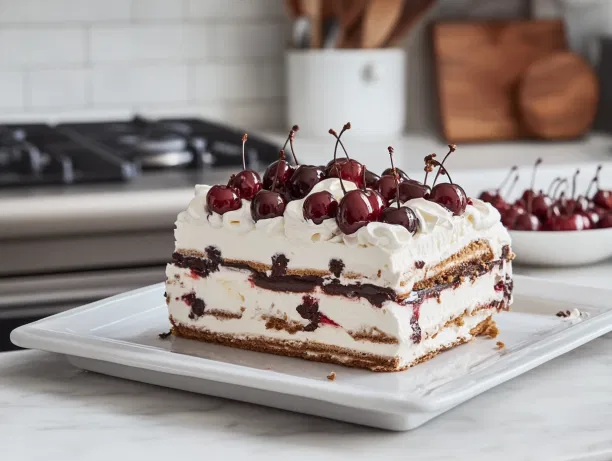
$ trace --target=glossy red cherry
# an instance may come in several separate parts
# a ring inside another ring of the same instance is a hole
[[[356,189],[347,192],[342,199],[339,204],[336,220],[339,228],[344,234],[350,235],[371,222],[377,221],[381,214],[382,210],[382,198],[374,191],[367,189],[366,190]],[[372,203],[381,203],[379,208],[374,207]]]
[[[553,203],[551,198],[541,193],[535,196],[534,196],[531,202],[531,213],[540,219],[544,219],[547,217],[549,210]]]
[[[395,169],[399,175],[400,181],[409,180],[410,178],[404,171],[398,168]],[[387,168],[382,172],[382,176],[386,175],[390,175],[393,176],[393,168]]]
[[[508,229],[513,229],[517,219],[520,215],[525,214],[525,210],[522,206],[513,205],[508,208],[502,213],[502,224]]]
[[[595,205],[606,210],[612,210],[612,190],[603,190],[599,189],[593,196],[592,201]]]
[[[428,186],[421,183],[415,180],[410,179],[399,184],[399,198],[400,202],[405,202],[412,199],[419,198],[427,198],[432,190]]]
[[[336,217],[338,209],[338,202],[330,192],[326,191],[319,191],[321,192],[316,192],[308,196],[305,200],[303,206],[303,215],[306,220],[311,220],[316,224],[320,224],[327,219]]]
[[[601,229],[606,228],[612,228],[612,213],[606,213],[600,217],[597,227]]]
[[[378,220],[382,211],[386,206],[385,202],[381,195],[377,191],[366,189],[362,189],[366,194],[367,196],[373,211],[376,215]]]
[[[514,177],[514,179],[510,185],[509,190],[504,194],[508,196],[518,180],[518,175],[514,174],[518,167],[513,165],[510,170],[497,189],[488,191],[485,191],[480,194],[479,199],[490,204],[499,210],[506,209],[509,205],[503,197],[502,194],[502,190],[504,190],[510,179]]]
[[[232,187],[223,185],[214,185],[209,190],[206,197],[206,201],[209,211],[217,213],[222,215],[227,212],[239,209],[241,206],[241,199],[238,190]]]
[[[364,187],[363,176],[364,176],[365,166],[356,160],[350,159],[345,159],[341,162],[337,161],[327,168],[327,177],[332,178],[336,178],[340,177],[344,180],[352,181],[360,188]]]
[[[455,215],[461,215],[464,213],[467,206],[467,195],[461,186],[451,183],[441,183],[435,185],[432,189],[428,199],[445,207],[451,211]]]
[[[375,189],[375,191],[378,187],[379,176],[369,170],[366,169],[365,175],[366,187],[371,189]]]
[[[254,221],[258,221],[262,219],[268,219],[283,215],[286,206],[286,202],[283,196],[279,193],[263,189],[256,194],[251,202],[251,215]]]
[[[324,171],[319,166],[309,165],[301,165],[297,167],[290,180],[287,188],[292,199],[300,199],[306,196],[312,189],[315,185],[325,178]]]
[[[516,219],[512,228],[515,230],[526,231],[535,231],[540,230],[541,225],[537,217],[533,214],[527,213],[519,214]]]
[[[385,174],[379,178],[377,190],[386,202],[388,204],[395,200],[397,193],[398,187],[393,173],[389,174]]]
[[[382,211],[380,220],[385,223],[399,225],[407,229],[410,233],[414,235],[418,228],[418,219],[415,213],[411,208],[404,206],[398,208],[394,206],[389,206]]]
[[[592,209],[589,209],[581,213],[584,216],[588,219],[590,224],[590,228],[597,228],[600,220],[600,215],[597,211]]]
[[[238,190],[241,198],[251,201],[255,194],[260,191],[263,187],[259,174],[252,170],[244,170],[231,176],[228,185]]]
[[[290,180],[294,172],[294,167],[289,164],[284,158],[282,158],[271,163],[264,172],[263,181],[263,188],[269,190],[271,189],[278,170],[278,176],[276,184],[276,188],[283,188]]]
[[[570,231],[585,230],[585,225],[584,220],[582,216],[578,214],[571,215],[562,215],[551,218],[550,226],[550,230],[555,231]]]

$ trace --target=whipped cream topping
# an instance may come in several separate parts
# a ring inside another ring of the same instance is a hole
[[[402,204],[413,209],[419,221],[419,229],[414,236],[405,227],[379,222],[372,222],[350,235],[342,234],[334,218],[327,219],[320,224],[315,224],[312,220],[304,218],[303,205],[306,198],[289,202],[283,216],[256,222],[251,218],[250,201],[242,200],[242,207],[221,215],[209,211],[206,205],[206,195],[211,186],[196,185],[195,196],[190,203],[186,212],[180,213],[177,221],[199,226],[207,225],[213,228],[226,230],[233,233],[244,234],[251,232],[261,232],[267,235],[284,236],[291,241],[298,243],[309,243],[324,242],[343,243],[350,247],[365,247],[372,246],[391,252],[414,243],[428,234],[436,233],[439,240],[458,240],[456,236],[494,228],[500,223],[501,217],[498,211],[489,204],[477,199],[472,199],[472,205],[468,205],[463,216],[455,216],[447,209],[436,203],[420,198],[410,200]],[[315,185],[309,195],[322,191],[329,191],[339,202],[344,194],[339,178],[328,178]],[[342,181],[346,191],[358,188],[352,181]]]

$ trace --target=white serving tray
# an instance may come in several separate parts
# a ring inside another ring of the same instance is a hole
[[[612,330],[611,290],[575,286],[526,277],[516,276],[515,281],[515,301],[512,312],[499,314],[497,318],[501,334],[497,339],[480,339],[442,354],[427,362],[403,372],[379,373],[241,350],[172,337],[164,340],[157,335],[169,329],[162,283],[106,299],[23,326],[12,332],[11,339],[18,346],[66,354],[71,363],[80,368],[133,380],[393,430],[411,429],[489,389]],[[569,320],[556,317],[555,312],[574,308],[589,314],[588,318]],[[327,375],[334,370],[337,375],[335,382],[328,380]],[[497,350],[497,340],[505,342],[505,348]]]

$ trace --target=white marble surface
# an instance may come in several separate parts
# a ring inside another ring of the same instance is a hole
[[[381,459],[450,460],[574,460],[603,461],[612,459],[612,334],[609,334],[502,385],[446,413],[412,432],[393,433],[262,407],[121,380],[75,369],[61,356],[33,351],[0,353],[0,460],[103,460],[116,459],[143,460],[168,459],[172,457],[216,459],[365,460]],[[561,270],[521,269],[517,271],[562,281],[586,272],[590,277],[579,279],[580,284],[605,287],[612,278],[612,261],[588,268]]]

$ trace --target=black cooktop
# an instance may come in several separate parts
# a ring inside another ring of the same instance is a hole
[[[156,174],[160,171],[208,171],[214,169],[242,165],[242,131],[216,123],[194,118],[152,120],[137,116],[131,120],[84,123],[66,123],[54,126],[42,124],[20,124],[0,125],[0,187],[31,185],[64,184],[116,181],[128,181],[138,176]],[[278,155],[279,146],[249,134],[246,150],[249,167],[257,169],[259,164],[272,162]]]

